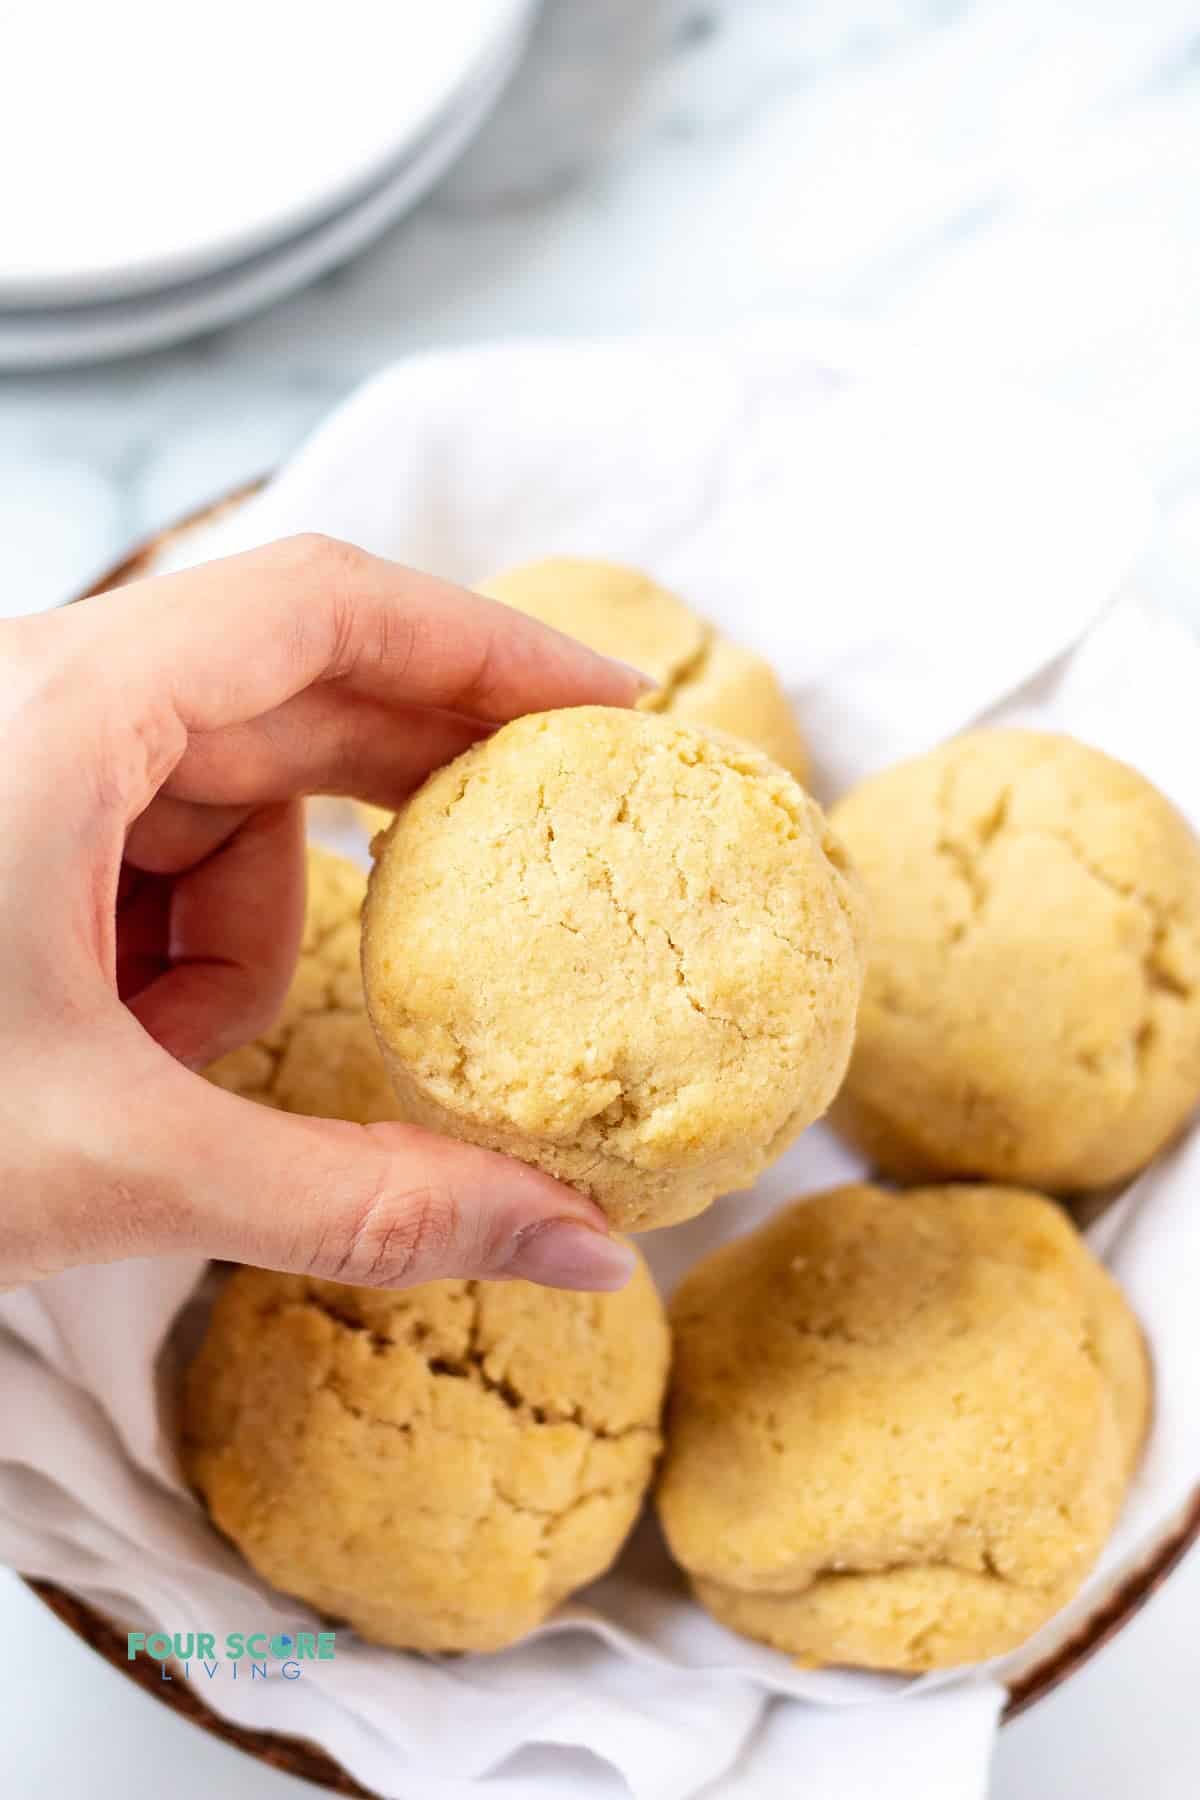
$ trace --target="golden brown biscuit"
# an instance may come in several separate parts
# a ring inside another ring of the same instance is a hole
[[[763,658],[730,640],[673,594],[636,569],[608,561],[556,556],[507,570],[482,583],[479,591],[581,641],[598,652],[632,664],[659,684],[641,703],[642,710],[666,713],[676,721],[722,729],[761,750],[803,784],[807,778],[808,756],[792,712],[773,669]]]
[[[718,1195],[745,1185],[828,1105],[846,1067],[861,979],[863,919],[858,891],[818,807],[789,776],[751,749],[661,717],[607,708],[581,708],[521,718],[435,773],[379,841],[364,917],[363,957],[368,1004],[406,1118],[534,1163],[596,1198],[618,1228],[648,1229],[692,1216]]]
[[[593,650],[635,666],[659,684],[641,703],[642,710],[665,713],[679,721],[725,730],[761,750],[803,784],[808,776],[808,755],[795,718],[774,670],[765,659],[730,640],[673,594],[636,569],[607,561],[562,556],[536,561],[504,571],[479,585],[479,591],[583,642]],[[362,805],[360,810],[371,831],[387,826],[392,814],[383,808]]]
[[[832,814],[873,904],[872,952],[850,1070],[833,1121],[884,1170],[905,1179],[962,1176],[1018,1181],[1060,1193],[1103,1187],[1136,1172],[1181,1127],[1200,1096],[1200,845],[1180,814],[1137,772],[1067,737],[1017,730],[977,731],[864,782]]]
[[[658,1507],[673,1554],[690,1575],[697,1597],[722,1623],[811,1663],[916,1671],[985,1659],[1019,1645],[1075,1593],[1115,1523],[1147,1427],[1149,1371],[1139,1329],[1119,1290],[1056,1206],[1029,1191],[981,1187],[926,1188],[895,1195],[858,1185],[797,1202],[758,1231],[705,1259],[684,1280],[670,1308],[676,1351]]]
[[[249,1269],[237,1272],[217,1300],[206,1338],[186,1380],[183,1419],[184,1465],[216,1523],[266,1580],[381,1643],[430,1651],[499,1649],[534,1628],[562,1598],[607,1570],[637,1516],[660,1445],[659,1420],[670,1345],[661,1304],[641,1260],[629,1287],[615,1294],[568,1293],[522,1283],[444,1281],[405,1291],[383,1291]]]
[[[365,1010],[360,963],[360,919],[367,876],[347,860],[311,845],[307,852],[308,891],[302,945],[293,980],[278,1020],[259,1040],[218,1060],[205,1071],[210,1081],[242,1095],[287,1111],[365,1123],[398,1118],[400,1112]]]

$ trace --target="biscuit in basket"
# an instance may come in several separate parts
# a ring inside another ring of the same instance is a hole
[[[1150,1377],[1139,1329],[1121,1293],[1055,1204],[1025,1190],[959,1186],[890,1193],[859,1185],[801,1201],[692,1269],[673,1299],[674,1367],[658,1508],[671,1548],[702,1604],[729,1627],[813,1665],[840,1664],[913,1672],[983,1660],[1016,1647],[1073,1596],[1116,1521],[1146,1431]]]
[[[429,778],[377,843],[364,918],[363,962],[367,1001],[406,1119],[530,1161],[595,1198],[618,1229],[650,1229],[693,1216],[719,1195],[747,1185],[829,1103],[847,1066],[862,975],[863,910],[857,886],[818,807],[786,772],[735,740],[634,711],[589,706],[520,718]]]
[[[360,963],[360,919],[367,876],[350,862],[314,845],[307,849],[307,901],[302,945],[293,980],[278,1020],[259,1040],[219,1059],[205,1071],[211,1081],[246,1097],[289,1111],[365,1123],[397,1118],[399,1110],[365,1010]]]
[[[431,1651],[498,1650],[540,1623],[562,1598],[608,1569],[637,1516],[655,1463],[670,1341],[660,1301],[640,1258],[634,1278],[619,1294],[574,1294],[517,1282],[443,1281],[404,1291],[366,1289],[252,1269],[238,1270],[218,1297],[206,1338],[186,1377],[183,1412],[183,1465],[217,1525],[265,1580],[382,1644]]]
[[[634,665],[659,684],[641,703],[642,710],[662,712],[679,721],[722,729],[755,746],[804,784],[808,773],[807,751],[794,716],[774,670],[765,659],[729,639],[670,592],[636,568],[601,560],[561,556],[536,561],[509,569],[480,584],[479,591],[581,641],[597,652]],[[362,806],[362,813],[371,830],[387,824],[392,814],[382,808]]]
[[[1062,1194],[1104,1187],[1136,1172],[1181,1128],[1200,1097],[1200,845],[1186,822],[1151,784],[1130,768],[1068,737],[1018,730],[980,730],[865,781],[831,814],[872,902],[872,950],[851,1067],[832,1119],[879,1168],[904,1180],[970,1177],[1019,1182]]]

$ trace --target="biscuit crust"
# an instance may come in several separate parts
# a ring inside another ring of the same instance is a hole
[[[345,859],[310,844],[307,851],[307,903],[302,944],[293,980],[278,1020],[260,1039],[219,1059],[206,1070],[207,1078],[228,1090],[287,1111],[364,1123],[396,1119],[400,1112],[364,1006],[360,956],[360,921],[367,875]]]
[[[1017,730],[976,731],[861,784],[832,813],[873,905],[873,941],[854,1054],[832,1121],[883,1171],[906,1180],[966,1177],[1018,1182],[1059,1194],[1101,1188],[1136,1173],[1184,1124],[1200,1097],[1200,844],[1185,821],[1153,786],[1132,769],[1067,737]]]
[[[668,1541],[701,1603],[734,1630],[787,1651],[808,1665],[843,1664],[913,1672],[987,1659],[1017,1646],[1073,1596],[1112,1530],[1147,1429],[1151,1379],[1139,1329],[1121,1293],[1055,1204],[1023,1190],[956,1186],[893,1193],[857,1185],[799,1201],[748,1237],[724,1247],[689,1272],[671,1304],[675,1362],[658,1507]]]
[[[807,749],[795,717],[774,669],[764,658],[728,638],[676,596],[633,567],[604,560],[558,556],[510,568],[479,584],[479,591],[579,641],[599,653],[629,663],[651,677],[658,686],[640,702],[641,709],[666,714],[679,721],[724,730],[762,751],[804,785],[810,772]],[[393,814],[386,809],[361,803],[360,811],[371,832],[387,826]]]
[[[660,1300],[642,1263],[626,1290],[609,1295],[566,1293],[518,1282],[443,1281],[404,1291],[366,1289],[247,1268],[236,1272],[218,1297],[205,1341],[186,1378],[183,1407],[183,1466],[216,1522],[263,1578],[380,1643],[423,1650],[494,1650],[520,1639],[571,1592],[607,1570],[638,1515],[657,1455],[670,1342]]]
[[[864,921],[858,886],[818,807],[789,776],[752,749],[664,718],[607,708],[581,708],[521,718],[432,776],[379,841],[364,919],[363,956],[368,1005],[406,1118],[536,1164],[594,1197],[620,1229],[650,1229],[694,1215],[719,1194],[744,1186],[829,1104],[847,1066],[862,976]]]

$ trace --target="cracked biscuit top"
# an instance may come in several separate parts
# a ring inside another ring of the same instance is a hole
[[[599,653],[630,663],[653,679],[658,686],[639,703],[641,710],[665,713],[680,722],[712,727],[731,733],[762,751],[803,784],[808,776],[808,755],[795,718],[773,668],[765,659],[731,640],[637,568],[602,560],[560,556],[515,566],[479,584],[480,592],[578,640]],[[359,808],[373,830],[387,825],[392,815],[382,808],[363,805]]]
[[[670,1304],[674,1360],[658,1506],[672,1552],[689,1573],[697,1596],[725,1625],[811,1663],[915,1671],[986,1659],[1020,1644],[1075,1593],[1115,1523],[1147,1427],[1149,1370],[1138,1327],[1121,1293],[1055,1204],[1024,1190],[963,1186],[892,1192],[857,1185],[802,1200],[692,1269]]]
[[[539,1165],[596,1198],[619,1228],[645,1229],[691,1216],[720,1194],[749,1184],[795,1134],[826,1109],[847,1064],[862,976],[862,907],[856,884],[817,806],[789,776],[750,748],[665,718],[601,707],[522,717],[432,776],[379,841],[364,919],[363,957],[368,1005],[406,1117]]]
[[[182,1444],[185,1470],[218,1525],[267,1581],[380,1643],[429,1651],[499,1649],[535,1627],[563,1597],[608,1569],[638,1514],[660,1445],[659,1420],[670,1345],[661,1304],[641,1260],[627,1289],[612,1295],[568,1293],[516,1282],[443,1281],[400,1292],[368,1289],[243,1268],[223,1288],[184,1388]]]
[[[755,746],[803,783],[807,776],[807,753],[790,708],[773,669],[763,658],[730,640],[671,593],[636,568],[594,559],[555,557],[512,568],[481,584],[480,591],[581,641],[594,650],[630,663],[659,684],[640,704],[643,710],[665,713],[677,721],[722,729]]]
[[[1067,737],[1017,730],[981,730],[865,781],[831,815],[872,902],[872,952],[849,1075],[834,1111],[834,1121],[882,1170],[906,1179],[965,1176],[1024,1182],[1060,1194],[1100,1187],[1135,1173],[1181,1127],[1200,1097],[1200,845],[1184,820],[1152,785],[1130,768]]]
[[[224,1056],[204,1071],[212,1082],[245,1097],[289,1111],[365,1123],[395,1119],[399,1110],[365,1010],[360,961],[360,920],[367,876],[349,861],[315,846],[307,847],[307,898],[302,942],[293,979],[278,1019],[258,1040]]]

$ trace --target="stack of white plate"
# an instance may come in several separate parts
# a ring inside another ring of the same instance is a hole
[[[445,170],[490,112],[521,53],[538,0],[209,0],[202,7],[172,8],[157,0],[10,0],[0,38],[0,369],[46,366],[132,353],[215,328],[261,307],[351,257],[416,201]]]

